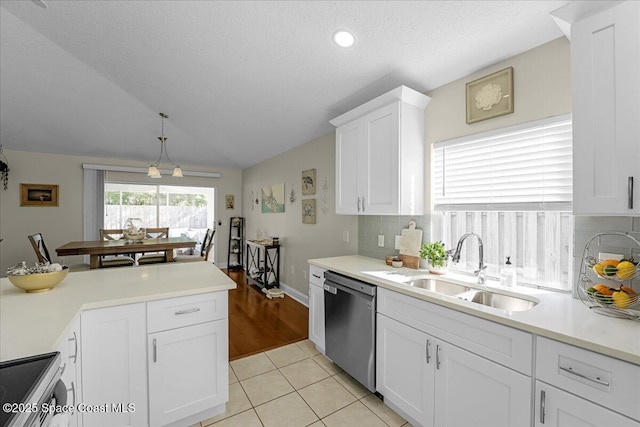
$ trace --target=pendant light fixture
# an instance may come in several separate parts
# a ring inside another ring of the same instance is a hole
[[[164,119],[169,117],[162,112],[158,114],[161,116],[162,123],[162,127],[161,136],[157,138],[160,140],[161,146],[160,156],[156,162],[150,164],[148,171],[148,176],[152,178],[161,178],[161,174],[159,168],[160,163],[164,154],[169,163],[171,163],[174,167],[172,177],[183,177],[182,171],[180,165],[176,164],[169,158],[168,153],[166,146],[166,142],[168,138],[164,136]]]

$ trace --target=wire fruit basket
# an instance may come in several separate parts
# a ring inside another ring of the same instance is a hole
[[[612,317],[636,320],[640,318],[640,313],[632,309],[640,300],[640,295],[631,286],[631,281],[640,276],[640,266],[633,258],[620,260],[610,259],[601,259],[594,255],[593,241],[600,242],[602,237],[621,236],[629,239],[640,249],[640,242],[627,233],[619,232],[608,232],[606,233],[598,233],[589,239],[584,248],[578,280],[576,284],[576,292],[581,301],[595,312]]]

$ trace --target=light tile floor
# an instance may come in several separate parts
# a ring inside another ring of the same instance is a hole
[[[336,427],[347,426],[390,427],[411,426],[407,422],[361,385],[316,350],[313,342],[306,340],[231,362],[229,372],[229,399],[225,413],[201,422],[192,427],[288,427],[320,426]]]

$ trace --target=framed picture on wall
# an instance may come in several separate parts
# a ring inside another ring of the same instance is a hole
[[[316,169],[311,169],[309,170],[302,171],[301,181],[302,189],[302,195],[312,195],[316,193]]]
[[[234,195],[232,194],[226,194],[225,197],[225,209],[228,210],[233,210],[234,208]]]
[[[58,198],[59,186],[57,185],[41,184],[28,184],[20,183],[20,206],[58,206]]]
[[[513,67],[509,67],[466,84],[466,123],[469,124],[512,113],[514,112],[513,75]]]
[[[303,199],[302,202],[302,224],[316,224],[316,199]]]

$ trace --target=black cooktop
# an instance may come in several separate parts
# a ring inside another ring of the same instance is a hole
[[[6,403],[25,403],[32,394],[55,360],[58,352],[56,352],[2,362],[0,362],[0,408]],[[6,426],[14,414],[0,409],[0,426]],[[35,404],[41,396],[35,396]]]

